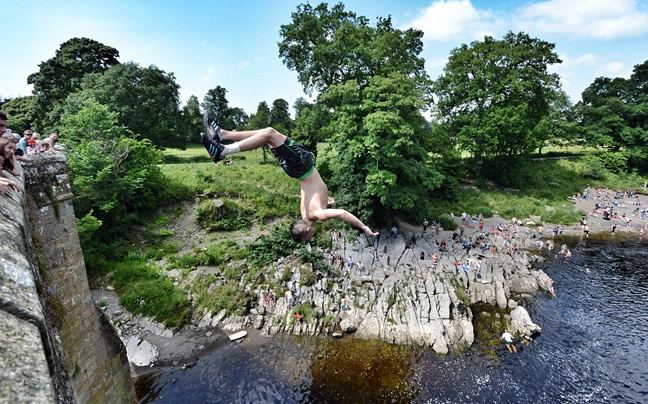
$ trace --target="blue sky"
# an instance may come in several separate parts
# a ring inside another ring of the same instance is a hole
[[[73,37],[87,37],[118,49],[121,62],[133,61],[142,66],[154,65],[175,75],[183,102],[192,94],[202,100],[208,90],[219,85],[227,89],[230,106],[243,108],[248,114],[254,113],[259,102],[284,98],[291,106],[297,97],[305,96],[296,74],[285,67],[278,56],[279,27],[291,21],[291,14],[303,1],[279,0],[263,1],[181,0],[0,0],[2,20],[0,80],[0,96],[13,97],[31,94],[31,86],[26,84],[27,75],[37,71],[39,63],[53,57],[60,44]],[[507,31],[524,31],[535,37],[554,43],[563,63],[551,68],[561,76],[563,87],[575,103],[582,92],[596,77],[629,77],[634,66],[648,59],[648,0],[546,0],[529,2],[508,0],[350,0],[344,2],[346,10],[368,17],[375,24],[376,18],[391,15],[394,25],[402,30],[413,27],[424,31],[424,56],[428,74],[435,79],[441,74],[450,51],[464,43],[481,40],[486,34],[500,40]]]

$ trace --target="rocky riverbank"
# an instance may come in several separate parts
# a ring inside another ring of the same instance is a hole
[[[386,229],[377,240],[360,236],[352,241],[344,234],[337,235],[332,251],[326,251],[325,257],[335,269],[313,283],[302,276],[312,270],[311,264],[301,264],[295,259],[285,258],[266,270],[266,276],[277,284],[288,269],[293,275],[292,279],[272,289],[276,297],[272,303],[267,298],[269,291],[265,286],[250,291],[260,299],[244,316],[226,317],[224,312],[218,313],[205,312],[195,313],[193,324],[174,334],[149,320],[130,316],[112,302],[108,302],[106,311],[120,331],[126,344],[158,353],[140,362],[132,361],[139,366],[159,365],[188,366],[202,353],[228,342],[224,334],[242,329],[272,336],[280,333],[341,336],[345,333],[353,333],[362,338],[377,338],[393,343],[426,346],[439,353],[464,349],[472,344],[475,336],[471,306],[482,303],[495,307],[512,333],[521,335],[539,332],[541,327],[533,323],[524,307],[524,300],[548,289],[548,276],[535,266],[549,253],[547,247],[553,239],[552,228],[536,226],[540,218],[527,218],[514,224],[496,216],[485,220],[483,232],[474,221],[467,221],[462,236],[453,238],[453,233],[428,227],[427,231],[402,223],[399,232],[394,238]],[[595,212],[595,204],[605,201],[618,204],[617,211],[630,214],[644,202],[645,196],[614,201],[614,194],[604,190],[591,193],[588,198],[574,198],[575,208],[586,213],[590,234],[609,234],[611,222]],[[639,219],[627,226],[618,223],[618,233],[638,232],[644,225]],[[565,236],[581,236],[583,232],[579,224],[562,229]],[[294,285],[296,306],[290,305],[284,293]],[[303,321],[295,320],[295,310],[305,305],[311,308],[310,313],[301,313]],[[210,272],[211,268],[197,267],[195,273]],[[481,248],[474,244],[481,239],[482,245],[496,248]],[[180,281],[180,271],[170,273]],[[97,294],[95,301],[107,298]],[[432,263],[434,253],[439,259]],[[358,269],[358,263],[363,263],[364,268]],[[557,244],[551,254],[557,254]],[[349,268],[348,261],[355,264]]]

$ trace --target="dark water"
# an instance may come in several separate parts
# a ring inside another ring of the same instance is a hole
[[[503,345],[492,345],[502,331],[493,332],[465,353],[441,357],[425,349],[394,346],[375,341],[364,341],[346,337],[341,340],[287,337],[274,339],[258,337],[229,345],[198,361],[196,366],[187,370],[161,370],[138,381],[139,403],[485,403],[648,403],[648,246],[635,243],[619,245],[592,245],[572,248],[572,260],[550,260],[545,270],[555,281],[556,297],[540,296],[525,304],[533,320],[543,328],[543,334],[529,346],[518,345],[518,355],[510,354]]]

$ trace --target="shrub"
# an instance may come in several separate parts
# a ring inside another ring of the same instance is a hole
[[[485,218],[489,218],[493,216],[493,214],[492,209],[488,206],[480,206],[476,208],[474,212],[477,216],[480,214]]]
[[[628,159],[625,155],[619,152],[605,152],[598,156],[598,158],[605,168],[611,172],[618,173],[625,172],[627,168],[627,163]]]
[[[183,292],[178,288],[173,285],[172,280],[168,278],[162,279],[144,280],[129,284],[120,299],[120,303],[128,310],[134,314],[141,314],[153,317],[156,321],[164,323],[168,327],[175,327],[189,323],[191,316],[191,304]]]
[[[249,264],[260,266],[271,264],[280,258],[290,255],[299,245],[290,236],[288,229],[285,227],[274,227],[271,234],[261,236],[247,247],[249,252],[248,259]]]
[[[314,318],[313,308],[309,305],[311,304],[303,303],[293,307],[291,312],[294,314],[295,313],[299,313],[302,317],[304,321],[310,320],[310,319]]]
[[[458,225],[457,224],[452,218],[449,214],[446,213],[442,214],[438,217],[439,224],[440,223],[444,230],[449,230],[451,231],[457,229]]]
[[[581,160],[581,165],[580,170],[583,177],[596,180],[604,180],[607,174],[607,170],[599,158],[588,156]]]
[[[224,309],[226,310],[227,315],[231,315],[235,313],[244,314],[250,297],[249,293],[234,285],[223,285],[216,288],[211,294],[199,293],[197,299],[197,305],[201,307],[205,307],[211,311],[217,313]]]
[[[196,209],[196,217],[199,224],[206,229],[213,231],[230,231],[246,229],[250,227],[250,221],[253,211],[230,199],[223,198],[218,200],[207,200],[200,203]]]

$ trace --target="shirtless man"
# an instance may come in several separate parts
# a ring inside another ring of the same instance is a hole
[[[368,236],[377,236],[379,232],[374,232],[354,215],[343,209],[330,209],[334,201],[328,197],[328,190],[319,173],[315,167],[311,152],[289,138],[272,128],[249,131],[228,131],[221,128],[217,122],[205,112],[204,117],[204,124],[209,135],[202,133],[202,141],[210,156],[215,164],[231,154],[253,150],[268,145],[284,171],[291,177],[299,180],[301,188],[301,199],[300,208],[302,219],[292,223],[290,227],[291,236],[296,241],[300,242],[310,239],[316,232],[315,226],[317,221],[324,221],[332,219],[339,219],[361,230]],[[223,145],[222,140],[235,141],[231,144]]]

